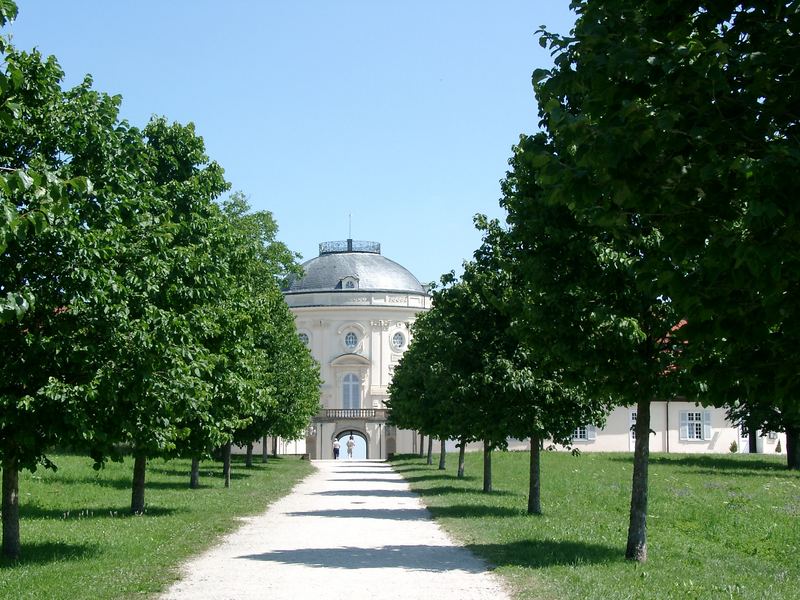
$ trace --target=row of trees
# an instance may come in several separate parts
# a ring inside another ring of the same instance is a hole
[[[541,31],[541,44],[553,51],[555,67],[534,72],[533,81],[539,108],[541,133],[519,139],[502,187],[508,225],[480,220],[485,242],[459,282],[452,282],[434,296],[439,304],[417,325],[414,344],[403,359],[424,372],[412,378],[402,363],[392,401],[400,419],[414,394],[427,394],[419,409],[429,413],[441,402],[430,398],[439,393],[455,400],[459,384],[487,405],[482,411],[509,435],[519,435],[504,416],[525,413],[540,406],[568,431],[596,412],[618,404],[638,407],[627,558],[646,561],[647,479],[651,400],[681,395],[728,409],[731,418],[751,428],[786,432],[788,468],[800,469],[800,381],[797,376],[800,335],[800,239],[798,193],[800,186],[800,77],[793,56],[800,54],[800,4],[759,0],[744,2],[657,1],[585,0],[571,3],[579,18],[570,37]],[[447,345],[424,347],[437,323],[445,323],[451,339],[464,340],[449,299],[472,289],[474,311],[467,326],[479,337],[513,340],[506,350],[480,341],[473,349]],[[441,388],[432,376],[455,352],[478,358],[481,364],[467,363],[469,373],[498,384],[504,395],[477,388],[463,372]],[[558,384],[559,394],[549,408],[541,395]],[[464,432],[432,428],[433,433],[458,437]],[[521,408],[514,407],[516,390],[522,389]],[[519,378],[533,374],[527,391]],[[432,426],[418,417],[409,425]],[[461,424],[462,416],[443,418]]]
[[[229,187],[217,162],[211,161],[193,127],[155,118],[141,130],[119,119],[120,98],[95,91],[89,77],[73,89],[61,90],[62,73],[55,59],[17,50],[0,38],[0,203],[0,337],[3,341],[3,362],[0,371],[0,460],[2,464],[3,555],[14,558],[20,554],[18,471],[53,466],[47,455],[56,445],[87,452],[98,466],[129,451],[135,457],[131,511],[143,512],[147,457],[189,457],[195,459],[194,483],[200,459],[235,442],[245,443],[264,435],[297,436],[317,409],[319,377],[316,366],[295,332],[294,322],[279,289],[280,278],[297,269],[295,255],[276,239],[277,228],[270,212],[251,213],[243,194],[219,201]],[[0,0],[1,22],[16,17],[16,6],[9,0]]]

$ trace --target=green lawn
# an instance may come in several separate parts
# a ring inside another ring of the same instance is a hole
[[[648,522],[648,563],[641,565],[624,560],[632,467],[632,455],[587,453],[574,457],[566,453],[542,453],[542,516],[527,516],[528,453],[494,453],[494,493],[481,494],[482,453],[467,454],[466,479],[455,478],[456,455],[449,455],[446,473],[416,457],[400,457],[392,463],[424,500],[437,520],[458,540],[493,564],[519,598],[605,598],[672,598],[689,599],[762,598],[772,600],[800,597],[800,475],[785,471],[785,458],[759,455],[655,455],[651,456]]]
[[[201,464],[201,489],[188,490],[189,462],[178,460],[168,462],[153,460],[148,466],[145,516],[129,516],[132,459],[120,464],[109,464],[100,472],[93,471],[90,459],[73,456],[57,456],[58,472],[39,470],[34,474],[22,473],[20,485],[22,559],[17,563],[0,562],[0,597],[19,599],[88,599],[145,597],[160,591],[177,577],[176,566],[184,559],[207,547],[221,534],[236,527],[238,517],[263,511],[268,504],[287,493],[297,481],[311,471],[310,463],[294,458],[271,459],[267,465],[259,463],[247,470],[241,462],[233,462],[231,489],[223,488],[220,463]]]

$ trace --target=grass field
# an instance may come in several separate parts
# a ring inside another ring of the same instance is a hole
[[[22,472],[20,486],[22,557],[18,563],[0,562],[0,598],[29,599],[89,599],[146,597],[162,589],[177,577],[176,567],[183,559],[207,547],[221,534],[236,527],[238,517],[263,511],[270,502],[286,494],[299,479],[311,471],[310,463],[293,458],[272,459],[265,465],[258,462],[248,470],[241,462],[233,462],[231,489],[223,488],[220,463],[201,464],[201,489],[188,490],[189,462],[178,460],[168,462],[153,460],[148,465],[145,515],[129,516],[132,459],[120,464],[110,464],[100,472],[93,471],[90,460],[83,457],[57,456],[58,472],[39,470],[33,474]]]
[[[624,560],[633,458],[625,454],[584,453],[576,458],[566,453],[547,452],[542,455],[542,516],[527,516],[528,453],[494,453],[494,493],[481,494],[482,453],[467,454],[466,479],[455,478],[456,456],[448,455],[448,470],[443,472],[415,457],[400,457],[392,463],[422,497],[435,517],[454,537],[495,566],[518,598],[611,599],[629,598],[732,599],[800,599],[800,475],[785,471],[785,457],[734,455],[655,455],[651,457],[648,521],[649,560],[644,566]]]

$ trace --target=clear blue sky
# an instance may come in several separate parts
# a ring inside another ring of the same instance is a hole
[[[273,211],[280,228],[280,238],[306,259],[316,256],[318,242],[348,238],[348,214],[352,214],[352,238],[382,242],[384,255],[406,266],[423,282],[431,281],[470,258],[481,239],[471,222],[475,212],[501,218],[499,183],[518,134],[536,131],[538,118],[530,81],[532,69],[551,65],[550,53],[540,48],[534,32],[542,25],[555,32],[568,33],[574,21],[568,0],[487,1],[271,0],[198,0],[74,1],[18,0],[20,15],[8,29],[18,49],[37,47],[45,54],[55,54],[64,70],[68,87],[90,72],[98,90],[123,95],[122,116],[140,127],[153,115],[195,124],[211,157],[223,166],[233,189],[247,193],[254,208]]]

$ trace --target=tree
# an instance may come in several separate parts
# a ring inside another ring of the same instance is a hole
[[[224,207],[226,213],[247,240],[252,253],[247,267],[240,270],[240,274],[246,273],[249,279],[247,295],[254,304],[249,311],[256,319],[253,329],[253,342],[260,361],[258,369],[260,380],[257,388],[269,391],[272,402],[260,404],[249,423],[233,432],[236,443],[250,444],[261,436],[296,438],[303,432],[319,409],[319,369],[308,349],[297,336],[293,317],[280,292],[280,284],[291,274],[299,274],[297,255],[276,239],[278,228],[271,213],[264,211],[250,213],[246,198],[240,194],[234,194]]]
[[[483,439],[480,430],[480,400],[476,388],[469,385],[468,380],[476,372],[466,360],[474,360],[469,351],[472,347],[469,337],[476,334],[468,322],[469,317],[449,308],[446,300],[463,294],[453,274],[442,276],[443,287],[434,291],[433,309],[418,316],[412,326],[413,340],[394,372],[389,389],[390,422],[398,427],[417,430],[423,435],[458,439],[462,450],[468,442]]]
[[[479,288],[486,299],[488,309],[497,312],[499,316],[492,322],[503,323],[504,331],[497,331],[499,353],[492,364],[493,378],[501,387],[502,392],[495,397],[500,398],[507,415],[507,435],[519,439],[530,438],[530,466],[528,514],[541,514],[541,482],[540,455],[542,446],[546,440],[569,447],[576,428],[583,425],[602,423],[611,404],[611,400],[577,380],[571,383],[564,379],[564,370],[559,359],[554,360],[549,345],[531,335],[525,323],[518,321],[520,299],[525,296],[525,287],[514,251],[515,247],[509,232],[501,228],[498,221],[489,221],[480,214],[476,219],[476,226],[484,232],[483,244],[475,253],[477,269],[465,271],[465,277],[478,277],[481,281]]]
[[[573,176],[563,192],[592,188],[609,201],[598,203],[591,209],[606,220],[611,235],[625,239],[619,227],[628,215],[658,233],[660,249],[673,263],[651,273],[688,323],[674,334],[688,342],[680,362],[708,387],[706,401],[730,406],[732,418],[744,418],[754,427],[787,431],[788,466],[800,468],[800,406],[797,387],[798,309],[793,299],[798,286],[796,177],[799,161],[797,108],[800,77],[792,59],[800,49],[796,33],[800,20],[797,3],[756,0],[749,2],[645,2],[632,6],[616,1],[574,2],[579,18],[572,38],[544,34],[542,41],[556,53],[556,69],[534,73],[544,126],[559,140],[559,150],[572,147]]]
[[[785,325],[792,320],[763,320],[765,307],[778,308],[787,288],[775,287],[775,274],[761,275],[753,293],[737,284],[732,288],[753,301],[743,303],[754,324],[735,334],[742,341],[732,344],[733,318],[713,332],[708,323],[741,311],[720,306],[721,296],[709,289],[734,265],[757,271],[765,258],[787,249],[793,229],[766,238],[748,225],[765,213],[784,220],[792,212],[783,209],[790,185],[780,188],[774,175],[796,162],[796,138],[790,134],[797,124],[781,95],[796,80],[795,69],[782,58],[797,51],[796,31],[797,9],[794,3],[719,3],[711,7],[699,2],[644,2],[634,6],[618,1],[573,2],[579,17],[570,38],[543,32],[541,42],[554,50],[555,68],[533,72],[544,135],[523,139],[516,149],[506,199],[530,290],[529,319],[547,332],[549,321],[580,337],[567,340],[564,358],[576,375],[614,394],[622,404],[638,398],[637,437],[627,558],[646,560],[646,465],[649,398],[692,392],[685,365],[697,375],[705,364],[717,374],[701,373],[714,391],[709,399],[721,397],[718,374],[741,364],[730,357],[754,342],[784,340]],[[784,419],[795,413],[796,401],[781,403]],[[622,386],[612,384],[622,366],[627,374]],[[757,197],[761,191],[779,192],[778,209],[767,194]],[[761,368],[739,379],[756,381]],[[557,307],[558,302],[570,304],[569,314]],[[792,361],[786,361],[787,373],[797,371]],[[768,252],[754,251],[766,239]],[[758,357],[776,358],[778,353],[769,351]]]
[[[92,91],[89,78],[68,93],[60,90],[61,71],[54,58],[45,59],[37,52],[19,52],[2,40],[3,70],[0,76],[0,159],[3,169],[0,185],[3,218],[0,230],[0,291],[4,297],[0,311],[0,336],[4,341],[4,359],[0,376],[0,453],[3,469],[3,555],[16,559],[20,552],[18,472],[23,469],[35,470],[39,464],[55,469],[46,452],[56,443],[71,444],[96,435],[94,412],[70,387],[92,379],[96,344],[95,315],[88,307],[104,303],[101,289],[109,282],[102,263],[113,249],[119,208],[103,204],[103,196],[88,183],[113,170],[107,141],[128,137],[131,130],[116,121],[118,99]],[[12,13],[13,3],[1,2],[0,13],[4,22]],[[83,159],[90,154],[94,157],[93,168]],[[83,154],[80,148],[92,148]]]
[[[138,514],[144,510],[144,475],[147,456],[170,456],[188,436],[187,416],[208,413],[216,390],[209,378],[219,358],[204,344],[219,324],[212,306],[225,298],[230,279],[230,254],[226,252],[229,240],[216,199],[227,187],[221,167],[206,156],[202,139],[196,136],[193,125],[170,124],[163,118],[154,118],[143,131],[145,141],[138,172],[142,173],[136,198],[140,217],[111,265],[121,283],[117,298],[122,313],[109,332],[103,354],[107,359],[93,385],[108,404],[101,418],[106,438],[95,440],[92,449],[96,459],[117,455],[119,442],[131,447],[135,458],[131,511]]]
[[[460,281],[452,275],[441,278],[444,286],[434,292],[433,308],[414,323],[414,340],[397,369],[390,389],[392,420],[406,427],[414,427],[435,435],[459,438],[463,447],[467,441],[484,440],[484,491],[491,491],[491,453],[494,448],[505,448],[509,437],[532,438],[532,461],[529,510],[533,513],[541,512],[538,460],[541,440],[547,438],[567,444],[577,425],[602,421],[605,405],[560,381],[555,370],[547,372],[534,357],[548,354],[545,346],[522,346],[512,327],[517,311],[511,294],[512,282],[505,248],[507,237],[497,224],[478,218],[478,224],[487,232],[484,245],[476,252],[476,260],[466,264]]]

